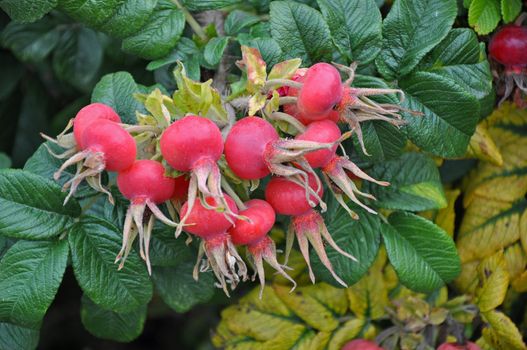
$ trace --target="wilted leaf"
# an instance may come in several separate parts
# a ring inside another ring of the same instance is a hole
[[[489,329],[483,329],[483,335],[485,340],[498,350],[522,350],[527,348],[522,339],[522,336],[515,324],[503,313],[494,310],[489,312],[483,313],[483,317],[488,323],[490,327]]]
[[[476,130],[470,140],[469,146],[467,150],[467,157],[476,158],[486,161],[490,162],[497,166],[501,166],[503,163],[503,159],[500,152],[489,134],[486,127],[484,123],[480,123],[476,128]]]
[[[267,75],[266,70],[266,64],[261,55],[258,49],[245,46],[241,46],[242,54],[242,60],[237,63],[246,71],[247,75],[247,91],[253,94],[258,93],[265,83]]]

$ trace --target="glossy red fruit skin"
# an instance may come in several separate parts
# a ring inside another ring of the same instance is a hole
[[[341,100],[343,92],[343,88],[340,75],[337,69],[331,65],[326,63],[317,63],[309,68],[304,78],[302,87],[299,94],[297,103],[299,111],[308,119],[313,120],[318,120],[325,119],[333,107]]]
[[[190,214],[185,222],[186,225],[184,230],[199,237],[206,239],[210,238],[219,234],[225,233],[232,225],[227,219],[223,213],[213,210],[206,209],[198,199],[194,204],[194,205]],[[239,212],[234,201],[230,196],[225,195],[225,199],[230,209],[236,214]],[[181,209],[181,218],[186,215],[188,208],[188,202],[185,202]],[[208,197],[206,200],[208,204],[213,205],[217,204],[213,197]]]
[[[117,184],[120,191],[128,200],[135,200],[143,198],[148,199],[157,204],[163,203],[172,197],[175,186],[174,178],[164,176],[165,170],[162,164],[156,161],[150,160],[137,160],[131,167],[119,173],[117,177]]]
[[[255,244],[268,234],[274,225],[276,216],[274,210],[270,204],[263,200],[257,199],[253,199],[245,203],[247,209],[240,211],[239,214],[250,219],[250,221],[239,219],[235,222],[235,225],[230,228],[228,232],[234,245],[244,245]]]
[[[113,122],[106,120],[101,120],[96,123],[91,124],[85,131],[82,136],[82,141],[85,150],[89,150],[95,152],[100,152],[104,154],[105,166],[105,170],[120,172],[132,166],[135,161],[137,151],[135,141],[131,135],[119,125]]]
[[[273,177],[267,185],[265,192],[266,201],[271,205],[277,214],[294,216],[303,214],[312,209],[307,200],[305,189],[301,186],[283,177]],[[312,189],[316,189],[317,185],[315,178],[310,173],[309,178],[309,184]],[[321,198],[323,194],[322,185],[317,193]],[[316,200],[312,195],[311,200],[316,201]]]
[[[341,136],[340,128],[331,120],[322,120],[314,122],[309,125],[304,133],[298,135],[294,139],[301,140],[314,141],[324,143],[336,142]],[[336,143],[331,149],[324,149],[307,153],[304,157],[313,168],[320,168],[326,166],[331,159],[335,157],[335,153],[338,146]]]
[[[472,342],[468,342],[464,345],[462,345],[455,343],[444,343],[440,345],[437,349],[438,350],[481,350],[481,348],[476,344]]]
[[[84,149],[82,142],[82,136],[87,127],[92,123],[97,120],[103,119],[112,121],[117,123],[121,123],[121,120],[119,116],[111,107],[101,103],[92,103],[82,108],[76,115],[73,122],[73,131],[75,139],[79,149]]]
[[[522,68],[527,66],[527,27],[523,27],[514,25],[507,25],[497,31],[491,39],[489,45],[489,52],[491,57],[503,65],[509,70],[520,73]]]
[[[341,350],[383,350],[382,348],[378,346],[375,342],[369,340],[361,339],[357,339],[351,341],[344,345]]]
[[[211,121],[203,117],[189,115],[171,124],[163,133],[161,137],[160,144],[161,152],[164,158],[170,166],[179,171],[191,171],[197,161],[203,158],[208,158],[214,161],[219,160],[223,151],[223,141],[221,132],[217,126]]]
[[[266,146],[270,143],[279,140],[279,135],[270,123],[261,118],[255,117],[245,117],[234,124],[226,139],[224,152],[228,165],[237,176],[243,179],[260,179],[270,174],[269,169],[265,161],[264,157]]]

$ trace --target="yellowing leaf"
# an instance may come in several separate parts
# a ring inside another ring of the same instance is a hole
[[[478,124],[475,132],[471,138],[467,151],[467,157],[472,158],[477,158],[481,160],[489,162],[500,167],[503,163],[503,159],[500,152],[489,133],[486,126],[486,122],[481,122],[483,123]]]
[[[290,287],[275,285],[274,289],[277,295],[282,301],[286,305],[299,317],[310,326],[318,330],[330,332],[337,328],[339,323],[335,316],[346,312],[348,306],[345,294],[345,290],[333,287],[324,283],[318,285],[297,288],[294,292],[290,293]]]
[[[266,64],[261,55],[258,49],[245,46],[241,46],[242,56],[242,60],[238,62],[241,67],[246,70],[248,80],[247,83],[247,90],[252,94],[260,93],[260,89],[264,86],[267,76],[266,71]]]
[[[267,96],[266,95],[258,94],[254,94],[249,100],[249,108],[248,115],[251,116],[255,115],[258,110],[262,109],[265,105],[267,100]]]
[[[515,324],[503,313],[496,311],[490,311],[482,314],[485,320],[489,325],[489,329],[483,329],[483,335],[486,341],[498,350],[522,350],[527,348],[522,339],[522,336]]]
[[[358,318],[369,318],[374,320],[382,318],[386,313],[385,308],[389,305],[388,292],[384,279],[382,270],[386,262],[386,251],[381,249],[376,260],[366,275],[361,278],[358,282],[347,289],[347,293],[349,300],[350,308]]]
[[[287,61],[280,62],[274,65],[269,74],[268,78],[269,80],[274,79],[288,79],[292,77],[296,71],[300,66],[302,62],[300,58],[294,58],[296,59],[285,60]]]
[[[484,312],[492,310],[502,304],[505,298],[509,284],[509,276],[505,266],[505,262],[502,254],[495,254],[495,255],[483,261],[478,267],[480,285],[482,286],[476,290],[476,302],[481,312]]]
[[[426,211],[419,214],[424,217],[429,219],[445,230],[451,238],[454,234],[455,218],[455,203],[461,192],[459,189],[448,190],[446,188],[444,192],[447,201],[447,205],[445,208],[438,210],[434,210]]]
[[[178,88],[173,95],[173,101],[179,115],[183,115],[190,113],[208,118],[220,124],[226,124],[228,119],[227,112],[223,106],[219,92],[211,86],[212,78],[205,82],[197,82],[190,79],[186,76],[184,67],[179,61],[177,66],[174,70],[174,75]]]
[[[340,350],[344,345],[344,344],[358,336],[365,325],[365,320],[359,318],[355,319],[352,319],[343,324],[344,325],[334,332],[332,337],[328,345],[328,350]]]
[[[527,257],[525,253],[522,248],[520,242],[510,246],[505,250],[504,255],[507,267],[507,270],[510,276],[511,284],[517,292],[519,287],[521,290],[521,288],[517,281],[519,278],[521,281],[521,277],[525,271],[527,264]]]

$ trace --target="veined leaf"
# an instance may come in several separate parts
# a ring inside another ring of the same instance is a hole
[[[346,57],[350,62],[355,61],[362,65],[366,64],[374,60],[377,55],[380,51],[382,46],[382,37],[381,33],[382,21],[381,15],[378,7],[373,0],[356,1],[340,0],[317,0],[318,4],[331,32],[332,36],[342,55]]]
[[[423,57],[427,53],[446,36],[456,18],[457,10],[456,2],[452,0],[437,1],[431,0],[396,0],[393,5],[383,24],[383,48],[376,60],[376,64],[381,75],[388,80],[392,80],[410,73]]]
[[[144,108],[139,102],[134,99],[133,94],[139,92],[138,86],[135,82],[131,74],[127,72],[118,72],[103,76],[94,88],[91,97],[92,102],[100,102],[112,107],[121,118],[122,122],[128,124],[134,124],[137,122],[136,115],[136,111],[145,112]]]
[[[390,225],[383,225],[382,232],[389,258],[395,269],[402,283],[414,290],[424,292],[431,291],[454,279],[460,272],[459,258],[452,240],[442,229],[425,219],[410,213],[399,212],[390,215],[389,220]]]
[[[469,9],[469,13],[468,18],[470,26],[474,27],[475,30],[478,34],[483,35],[487,34],[494,30],[498,24],[501,18],[500,13],[500,0],[472,0]]]
[[[83,294],[81,306],[81,319],[84,326],[88,331],[99,338],[112,340],[120,342],[129,342],[135,339],[142,333],[145,320],[146,320],[146,313],[147,309],[146,305],[142,305],[135,310],[125,313],[119,313],[101,308],[87,297]]]
[[[321,14],[316,10],[306,5],[290,1],[273,1],[270,6],[270,12],[271,34],[288,58],[301,58],[303,63],[308,66],[317,62],[331,59],[331,54],[332,48],[330,31]]]
[[[445,195],[447,202],[447,207],[437,210],[433,210],[420,213],[420,215],[432,221],[443,229],[450,237],[454,237],[455,219],[456,215],[455,210],[455,204],[457,199],[462,192],[458,189],[452,190],[445,190]]]
[[[468,149],[467,150],[467,157],[474,157],[484,161],[488,161],[497,166],[503,166],[503,159],[501,154],[497,147],[492,138],[489,134],[484,121],[477,126],[474,135],[471,137]]]
[[[51,181],[26,171],[3,169],[0,173],[0,234],[11,237],[32,240],[38,240],[56,237],[73,224],[75,218],[80,215],[80,208],[77,202],[72,199],[67,204],[63,205],[66,194],[62,192],[59,186]]]
[[[513,22],[520,13],[522,8],[522,4],[521,0],[501,0],[501,12],[504,22],[507,23]]]
[[[58,0],[0,0],[0,6],[14,21],[25,23],[29,22],[33,22],[41,18],[50,11],[58,4]]]
[[[339,253],[330,247],[326,247],[326,251],[337,275],[345,282],[349,285],[356,283],[367,271],[375,259],[379,248],[381,227],[378,216],[370,214],[361,209],[353,208],[360,216],[360,220],[352,220],[349,215],[337,202],[333,196],[329,195],[325,197],[328,209],[323,215],[328,230],[337,244],[342,249],[357,258],[358,262],[353,261]],[[320,260],[313,250],[310,257],[315,275],[322,280],[336,286],[340,286],[320,261]]]
[[[483,313],[484,320],[489,324],[489,328],[483,330],[483,335],[486,341],[492,345],[495,348],[499,350],[522,350],[527,349],[527,347],[523,341],[522,336],[515,324],[506,315],[501,312],[493,310],[488,312]]]
[[[423,154],[417,153],[405,153],[398,159],[388,161],[376,164],[371,170],[370,175],[374,178],[381,180],[390,181],[390,185],[385,187],[369,183],[365,186],[377,199],[376,205],[382,208],[390,209],[409,210],[414,211],[443,208],[447,206],[447,202],[445,196],[437,167],[432,159]]]
[[[45,313],[53,300],[61,282],[68,261],[68,246],[66,240],[51,242],[41,242],[20,241],[14,244],[4,256],[0,262],[0,320],[32,328],[38,328]]]
[[[72,264],[77,281],[86,295],[103,308],[122,313],[130,312],[149,302],[152,296],[152,285],[144,265],[136,254],[130,254],[122,270],[118,270],[115,258],[121,247],[121,236],[116,227],[104,220],[92,217],[86,217],[72,228],[68,236],[70,246],[72,254]]]
[[[33,329],[27,328],[22,327],[7,323],[0,323],[0,350],[25,350],[34,349],[37,347],[39,338],[39,331]]]
[[[195,305],[206,302],[212,298],[216,289],[214,282],[214,277],[211,272],[200,274],[198,281],[195,281],[192,275],[192,271],[195,264],[194,259],[179,264],[175,267],[154,267],[152,277],[157,291],[165,303],[175,311],[181,313],[188,311]]]
[[[405,92],[407,97],[403,104],[409,110],[423,112],[422,116],[415,116],[408,113],[402,113],[408,123],[405,128],[411,141],[423,150],[444,157],[458,157],[464,154],[479,119],[479,103],[476,97],[467,92],[464,87],[448,77],[435,73],[420,71],[405,77],[398,83]]]

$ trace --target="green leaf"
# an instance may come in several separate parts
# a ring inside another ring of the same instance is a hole
[[[271,34],[286,55],[286,58],[301,58],[304,65],[308,66],[319,61],[326,61],[331,59],[332,55],[331,35],[328,26],[319,12],[312,8],[306,5],[287,1],[273,1],[270,6],[270,12]]]
[[[0,0],[0,7],[15,21],[24,23],[33,22],[41,18],[50,11],[57,5],[58,0]]]
[[[151,18],[151,16],[157,4],[157,0],[126,0],[124,1],[120,1],[120,5],[111,16],[99,29],[112,36],[118,38],[125,38],[138,32]]]
[[[188,10],[193,11],[202,11],[219,9],[239,4],[243,1],[240,0],[182,0],[181,2],[183,6],[185,6]]]
[[[174,267],[186,261],[194,259],[196,253],[182,239],[175,239],[174,234],[174,229],[164,225],[157,225],[153,231],[150,243],[150,258],[152,266],[165,267]]]
[[[121,247],[121,235],[116,227],[104,220],[87,216],[71,228],[68,238],[72,254],[72,263],[75,275],[80,286],[84,292],[89,298],[102,307],[117,312],[129,312],[149,302],[152,296],[152,285],[144,265],[136,254],[130,254],[122,270],[117,270],[118,266],[114,263],[115,258]]]
[[[131,74],[127,72],[118,72],[116,73],[108,74],[101,78],[94,88],[92,94],[91,102],[99,102],[111,106],[121,118],[122,122],[128,124],[134,124],[137,122],[136,115],[136,111],[145,112],[144,108],[133,96],[134,93],[138,93],[139,89]]]
[[[340,52],[348,58],[348,61],[356,61],[360,64],[366,64],[374,60],[377,55],[380,51],[382,46],[382,38],[381,31],[382,21],[381,14],[374,0],[353,1],[345,0],[316,0],[328,25],[335,43],[338,47]]]
[[[56,237],[73,224],[74,218],[79,216],[81,211],[78,203],[74,200],[69,201],[66,205],[62,205],[67,194],[62,192],[59,186],[51,181],[26,171],[8,169],[0,170],[0,234],[11,237],[33,240],[46,239]]]
[[[38,242],[20,241],[14,244],[4,256],[0,262],[0,320],[32,328],[37,328],[54,298],[62,279],[68,261],[68,242],[64,241],[46,242],[42,241]]]
[[[109,20],[118,4],[124,2],[121,0],[107,0],[103,1],[95,0],[60,0],[60,9],[65,12],[71,17],[77,20],[85,23],[93,27],[97,27]]]
[[[466,91],[477,98],[481,102],[485,101],[489,96],[494,94],[492,83],[492,77],[488,61],[480,58],[480,46],[476,35],[472,30],[464,28],[457,28],[450,31],[446,38],[425,57],[420,65],[419,69],[429,71],[441,75],[454,81],[460,85]]]
[[[337,275],[349,285],[356,283],[367,271],[376,257],[380,242],[380,221],[378,216],[370,214],[360,209],[353,207],[352,209],[359,214],[361,220],[353,220],[349,215],[336,201],[333,196],[329,195],[325,198],[328,205],[328,210],[323,215],[328,230],[334,240],[340,248],[357,258],[358,262],[353,261],[327,246],[326,251]],[[323,266],[315,252],[311,251],[311,257],[313,269],[317,277],[324,281],[336,286],[340,286],[334,279],[328,270]]]
[[[487,34],[493,31],[497,26],[501,18],[500,13],[500,0],[473,0],[470,5],[468,15],[469,25],[473,27],[478,34],[483,35]]]
[[[10,49],[17,58],[22,61],[35,62],[43,61],[56,46],[59,40],[60,35],[58,30],[56,30],[54,25],[50,20],[44,20],[31,24],[22,24],[15,22],[10,22],[2,32],[2,45]]]
[[[521,0],[501,0],[501,11],[504,22],[507,23],[513,22],[520,13],[522,8],[522,4]]]
[[[5,153],[1,152],[0,153],[0,169],[10,168],[11,166],[11,161],[10,159]]]
[[[210,40],[205,47],[204,52],[204,58],[207,63],[213,66],[217,65],[220,61],[227,46],[229,41],[229,37],[215,37]]]
[[[382,234],[389,258],[396,271],[401,282],[410,289],[420,292],[429,292],[440,287],[456,278],[460,271],[460,262],[453,240],[440,227],[421,217],[410,213],[396,212],[389,217],[390,225],[382,224]]]
[[[34,349],[37,347],[39,339],[39,331],[7,323],[0,323],[0,350],[25,350]]]
[[[200,52],[194,41],[186,37],[182,37],[175,48],[173,49],[171,53],[164,57],[150,62],[147,66],[146,69],[150,71],[155,70],[164,66],[175,63],[179,60],[183,62],[188,72],[188,66],[192,61],[197,62],[196,58],[200,53]],[[194,80],[199,80],[199,76],[198,78]]]
[[[84,326],[90,333],[99,338],[122,342],[130,342],[137,338],[142,333],[147,314],[147,306],[143,305],[132,311],[124,313],[119,313],[104,309],[97,305],[83,294],[81,301],[81,320]]]
[[[425,151],[444,157],[458,157],[464,154],[479,119],[479,104],[475,97],[467,93],[464,88],[454,81],[437,74],[429,72],[418,72],[402,79],[399,83],[406,94],[406,99],[403,103],[404,107],[410,110],[422,112],[423,116],[415,116],[403,112],[403,116],[407,122],[405,128],[411,141]]]
[[[457,5],[455,0],[445,0],[441,1],[429,0],[396,0],[383,24],[383,48],[376,60],[377,67],[382,76],[388,80],[392,80],[410,73],[424,56],[447,35],[457,15]]]
[[[253,14],[239,10],[233,10],[227,17],[224,24],[224,28],[226,35],[234,36],[239,33],[246,28],[251,26],[259,22],[260,18]]]
[[[195,262],[191,260],[177,265],[176,267],[154,267],[152,275],[156,289],[158,293],[167,305],[177,312],[182,313],[188,311],[197,304],[205,303],[211,299],[216,289],[214,277],[212,273],[200,273],[198,282],[194,280],[192,274]]]
[[[53,55],[53,69],[58,78],[67,82],[79,89],[86,92],[93,84],[102,62],[103,54],[103,50],[96,33],[90,29],[81,27],[70,30],[64,31],[59,41],[58,46]]]
[[[161,2],[151,16],[151,20],[144,25],[138,33],[123,40],[122,47],[124,51],[136,55],[149,59],[155,59],[160,58],[168,54],[172,48],[176,45],[182,33],[185,26],[185,18],[182,12],[174,6],[164,5]]]
[[[369,190],[377,199],[375,205],[381,208],[400,210],[419,211],[438,209],[446,207],[447,203],[440,177],[439,172],[434,161],[426,155],[419,153],[406,153],[398,159],[384,162],[376,164],[369,172],[370,176],[380,180],[390,181],[390,186],[384,187],[368,182],[366,185]]]

